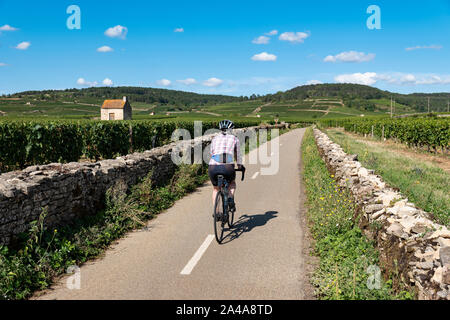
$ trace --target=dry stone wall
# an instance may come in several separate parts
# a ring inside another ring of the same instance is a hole
[[[361,212],[361,226],[368,237],[375,240],[380,253],[380,258],[383,265],[388,271],[393,273],[395,278],[407,286],[416,290],[419,299],[445,299],[450,300],[450,231],[444,226],[433,221],[431,215],[418,208],[400,193],[387,185],[380,176],[375,175],[373,171],[365,168],[357,160],[357,155],[347,155],[341,147],[330,140],[327,135],[315,128],[314,133],[318,148],[329,169],[335,176],[340,186],[350,190]]]
[[[118,182],[125,182],[127,186],[132,186],[152,171],[152,180],[155,185],[162,183],[171,177],[176,168],[171,156],[174,151],[184,150],[184,156],[193,158],[195,147],[201,144],[203,149],[208,146],[214,135],[209,135],[190,140],[171,144],[140,153],[135,153],[114,159],[101,161],[94,163],[84,163],[80,162],[63,164],[57,163],[46,165],[32,166],[20,171],[5,173],[0,175],[0,244],[9,244],[14,241],[17,235],[28,230],[32,221],[36,221],[45,207],[47,211],[46,224],[50,227],[64,225],[86,215],[93,215],[103,208],[106,191]],[[250,129],[261,129],[258,127],[243,129],[237,129],[235,133],[244,132]],[[264,128],[272,128],[275,126],[267,126]],[[285,127],[280,125],[276,128]]]

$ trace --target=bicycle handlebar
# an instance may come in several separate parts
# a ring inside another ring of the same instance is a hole
[[[242,172],[242,176],[241,181],[244,181],[245,175],[245,173],[246,169],[244,168],[240,169],[235,169],[235,171],[239,171]]]

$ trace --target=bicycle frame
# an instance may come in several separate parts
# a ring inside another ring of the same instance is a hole
[[[221,192],[223,194],[224,204],[224,215],[227,216],[228,214],[228,206],[229,188],[229,184],[227,180],[221,175],[218,176],[218,180],[219,192]],[[224,219],[225,221],[227,220],[225,219]]]
[[[223,193],[224,203],[224,213],[227,217],[228,213],[228,208],[229,188],[229,184],[227,180],[222,175],[218,175],[218,180],[219,192]],[[241,169],[235,169],[236,172],[242,172],[241,182],[245,179],[245,170]]]

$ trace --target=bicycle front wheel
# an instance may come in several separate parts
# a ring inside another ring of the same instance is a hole
[[[217,196],[216,197],[214,208],[214,227],[215,235],[216,239],[219,244],[222,242],[223,238],[224,227],[225,223],[224,218],[225,214],[224,207],[224,201],[222,192],[218,192]]]

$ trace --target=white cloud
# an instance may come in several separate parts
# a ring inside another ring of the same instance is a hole
[[[397,72],[391,73],[383,73],[379,74],[372,72],[368,72],[364,73],[344,74],[335,77],[335,81],[339,83],[353,83],[367,85],[372,85],[379,81],[383,81],[389,84],[404,85],[414,86],[415,85],[443,85],[450,84],[450,75],[422,74],[401,73]]]
[[[412,74],[407,74],[403,76],[402,76],[400,80],[401,83],[415,83],[417,81],[416,77]]]
[[[313,85],[322,84],[324,83],[318,80],[310,80],[306,82],[306,85]]]
[[[79,78],[77,81],[77,84],[81,86],[90,87],[97,86],[98,84],[98,82],[94,81],[96,82],[91,82],[87,81],[83,78]]]
[[[99,47],[97,50],[97,52],[101,52],[103,53],[115,51],[110,47],[108,46],[101,46],[103,47]]]
[[[1,63],[0,61],[0,67],[3,67],[8,65],[5,63]]]
[[[270,36],[277,35],[278,34],[278,30],[273,30],[269,32],[264,35]]]
[[[128,32],[128,30],[126,27],[119,25],[117,25],[117,26],[109,28],[105,31],[105,35],[112,38],[116,38],[125,39]]]
[[[429,74],[427,75],[416,75],[418,76],[409,75],[414,77],[414,79],[411,77],[402,78],[400,82],[400,84],[419,85],[435,85],[433,84],[443,85],[450,84],[450,75],[441,75]]]
[[[80,86],[87,87],[94,87],[100,84],[96,81],[87,81],[87,80],[83,78],[79,78],[76,83]],[[111,79],[107,78],[106,78],[100,83],[103,84],[105,86],[113,86],[113,82]]]
[[[332,55],[327,56],[324,60],[324,62],[342,62],[357,63],[366,62],[370,61],[374,59],[376,55],[371,53],[367,54],[363,53],[365,52],[347,51],[349,52],[343,52],[334,56]]]
[[[31,43],[29,42],[22,42],[18,44],[15,48],[19,50],[27,50],[31,45]]]
[[[103,85],[107,86],[111,86],[113,85],[113,81],[111,79],[107,78],[106,78],[102,81]]]
[[[184,28],[177,28],[173,31],[176,33],[183,33],[184,32]]]
[[[420,79],[415,80],[414,84],[423,85],[442,84],[449,84],[450,82],[450,77],[447,76],[444,80],[441,76],[435,75],[430,75],[426,77],[423,77]]]
[[[0,31],[16,31],[20,29],[18,29],[6,24],[6,25],[0,27]]]
[[[279,36],[279,40],[286,41],[288,41],[292,43],[303,43],[305,39],[309,37],[309,34],[304,32],[284,32]]]
[[[197,81],[193,78],[188,78],[186,79],[182,80],[178,80],[176,81],[185,85],[192,85],[197,83]]]
[[[391,73],[389,74],[382,74],[378,75],[379,80],[386,81],[387,83],[401,85],[430,85],[437,84],[439,85],[450,84],[450,75],[422,74],[417,74],[419,75],[400,73]]]
[[[276,55],[270,54],[266,52],[262,52],[262,53],[254,55],[251,59],[255,61],[276,61],[277,57]]]
[[[442,46],[440,45],[431,45],[427,46],[421,46],[409,47],[404,50],[409,51],[424,49],[431,49],[438,50],[442,49]]]
[[[157,80],[156,83],[160,86],[164,86],[166,87],[171,85],[171,81],[167,79],[160,79],[162,80]]]
[[[335,81],[339,83],[350,83],[366,85],[372,85],[376,83],[378,79],[377,77],[377,73],[371,72],[367,72],[365,73],[361,73],[345,74],[339,75],[335,77]]]
[[[223,80],[216,78],[213,77],[203,82],[203,85],[209,87],[216,87],[220,86],[223,82]]]
[[[280,91],[284,91],[293,88],[302,84],[304,84],[304,79],[297,77],[247,77],[249,78],[233,79],[225,79],[223,85],[213,91],[211,89],[209,92],[228,94],[232,93],[235,95],[248,95],[249,91],[250,93],[257,92],[261,94],[272,93]]]
[[[256,38],[252,41],[252,43],[257,44],[268,44],[270,40],[270,38],[266,36],[258,36],[260,37]]]

